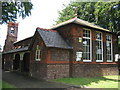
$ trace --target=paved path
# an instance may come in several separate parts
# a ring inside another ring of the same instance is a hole
[[[0,84],[1,82],[2,80],[2,53],[0,51]],[[0,90],[2,90],[2,85],[1,83],[0,85]]]
[[[38,80],[34,78],[22,75],[12,72],[3,72],[2,75],[2,79],[7,82],[19,88],[60,88],[62,88],[57,90],[63,90],[65,89],[63,88],[68,88],[72,86],[68,85],[67,85],[59,83],[52,82],[40,80]],[[58,89],[54,89],[56,90]]]

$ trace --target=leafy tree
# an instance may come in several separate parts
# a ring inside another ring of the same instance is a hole
[[[96,3],[95,7],[96,7],[94,14],[95,14],[96,19],[96,23],[101,26],[108,29],[113,31],[116,32],[120,30],[120,1],[118,2],[105,2],[107,3],[100,2]]]
[[[18,17],[19,16],[23,18],[23,19],[27,16],[31,15],[31,10],[33,6],[33,4],[28,0],[28,2],[22,2],[22,0],[19,0],[19,2],[1,2],[2,8],[2,15],[1,24],[6,23],[12,21],[16,21]]]
[[[2,49],[2,48],[1,44],[0,47],[0,53]]]
[[[70,4],[66,6],[65,7],[62,11],[59,11],[59,16],[57,21],[56,19],[56,22],[57,24],[61,22],[65,21],[74,17],[75,17],[75,14],[77,14],[78,18],[80,18],[84,20],[88,21],[92,23],[94,23],[100,26],[113,31],[116,32],[120,30],[120,1],[118,2],[70,2]]]

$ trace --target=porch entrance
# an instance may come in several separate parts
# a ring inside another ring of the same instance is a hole
[[[20,55],[18,54],[15,55],[15,60],[13,60],[13,70],[18,70],[20,67],[19,62],[20,64]]]
[[[23,57],[23,59],[21,67],[22,70],[20,71],[25,72],[29,72],[29,68],[30,60],[30,53],[25,53]]]

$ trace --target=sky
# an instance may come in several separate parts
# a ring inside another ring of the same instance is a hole
[[[31,36],[35,34],[34,33],[37,27],[44,28],[49,28],[55,24],[55,20],[57,20],[58,15],[58,11],[63,9],[64,8],[63,4],[67,5],[70,1],[71,0],[31,0],[33,4],[33,8],[31,12],[32,13],[31,16],[27,17],[24,19],[19,18],[17,22],[19,23],[18,30],[18,41]],[[4,45],[7,33],[7,25],[3,24],[4,25],[0,25],[0,44],[3,48]]]

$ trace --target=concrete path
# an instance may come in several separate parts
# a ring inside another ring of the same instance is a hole
[[[2,53],[0,51],[0,84],[1,82],[2,80]],[[0,85],[0,90],[2,89],[2,84],[1,84]]]
[[[22,75],[19,74],[14,72],[2,72],[2,79],[7,82],[17,87],[18,88],[60,88],[58,89],[50,89],[53,90],[66,90],[66,88],[68,88],[72,87],[72,86],[59,83],[52,82],[40,80],[38,80],[34,78]]]

